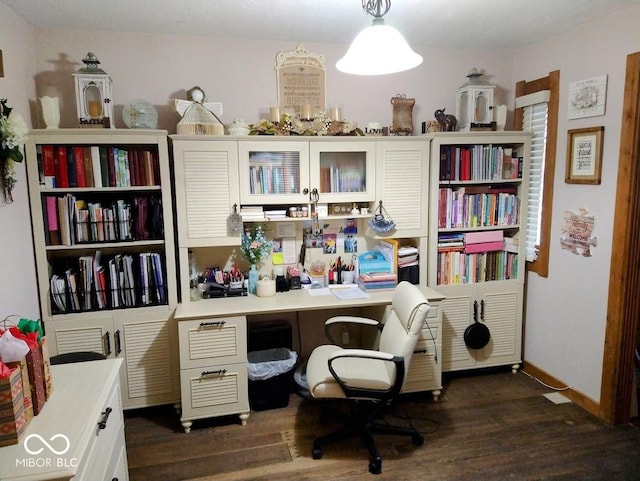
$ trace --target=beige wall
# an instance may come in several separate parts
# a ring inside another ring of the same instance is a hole
[[[558,141],[555,176],[549,278],[541,278],[534,274],[529,275],[527,288],[528,298],[526,309],[525,359],[599,403],[600,397],[610,260],[616,240],[611,238],[614,209],[626,58],[628,54],[640,51],[640,7],[634,6],[523,51],[514,57],[514,70],[518,80],[533,80],[558,69],[561,77]],[[571,185],[564,182],[565,171],[567,130],[594,126],[605,126],[601,185]],[[568,91],[569,83],[606,74],[608,78],[605,115],[574,120],[567,120]],[[595,214],[595,232],[598,246],[591,249],[592,257],[578,256],[560,248],[559,240],[564,210],[575,211],[583,207]]]
[[[39,318],[39,312],[32,244],[25,168],[23,163],[17,166],[18,183],[14,192],[14,204],[0,206],[0,321],[10,314],[17,314],[32,319]],[[14,112],[21,114],[29,123],[30,115],[30,103],[35,97],[35,87],[33,80],[35,47],[34,49],[34,31],[8,7],[0,2],[0,48],[3,52],[4,68],[4,77],[0,77],[0,98],[7,98],[9,106],[14,108]]]

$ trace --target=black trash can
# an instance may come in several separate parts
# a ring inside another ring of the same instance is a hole
[[[252,410],[257,411],[287,407],[289,400],[289,396],[293,381],[293,375],[297,359],[297,353],[287,348],[282,347],[278,348],[248,352],[248,385],[249,403]]]

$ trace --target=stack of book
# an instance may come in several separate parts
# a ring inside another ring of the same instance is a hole
[[[240,214],[242,217],[243,221],[261,221],[265,219],[265,214],[262,206],[244,206],[240,208]]]
[[[264,211],[264,216],[265,216],[267,220],[282,219],[286,219],[287,217],[287,210],[285,209],[270,209],[272,210],[268,210]]]
[[[469,254],[486,252],[499,251],[504,249],[504,238],[502,230],[496,230],[494,231],[488,231],[468,232],[464,234],[464,243],[465,245],[464,250],[465,254]]]
[[[397,275],[390,272],[373,272],[365,274],[360,274],[356,282],[359,287],[363,290],[373,290],[394,289],[397,284]]]

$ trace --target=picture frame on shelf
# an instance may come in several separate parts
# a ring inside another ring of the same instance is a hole
[[[604,126],[596,126],[587,128],[575,129],[569,130],[567,140],[567,154],[565,178],[565,183],[572,184],[586,184],[599,185],[601,182],[602,158],[603,146]]]

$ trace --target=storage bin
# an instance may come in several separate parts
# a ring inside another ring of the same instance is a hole
[[[284,407],[288,405],[293,379],[293,374],[297,359],[297,353],[287,348],[282,347],[278,348],[248,352],[248,391],[250,408],[255,411],[259,411]]]

